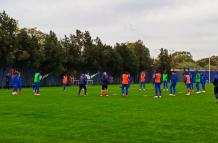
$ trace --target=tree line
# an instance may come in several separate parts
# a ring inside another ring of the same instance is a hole
[[[141,40],[135,42],[117,43],[113,46],[104,44],[99,37],[93,38],[88,31],[84,31],[76,30],[76,32],[69,35],[65,35],[63,38],[59,39],[55,33],[56,32],[51,31],[47,33],[42,32],[36,28],[19,28],[17,20],[7,15],[8,14],[4,11],[0,13],[0,69],[6,69],[7,67],[11,67],[19,69],[28,68],[40,71],[44,73],[55,73],[60,74],[73,71],[77,71],[79,73],[93,73],[105,71],[114,76],[118,76],[122,73],[126,71],[134,75],[135,75],[146,69],[147,70],[159,69],[162,71],[169,71],[179,65],[182,61],[186,63],[197,63],[192,58],[191,54],[185,54],[182,52],[176,52],[172,54],[169,54],[167,49],[161,49],[157,59],[152,59],[149,50]],[[198,63],[203,66],[203,60]]]

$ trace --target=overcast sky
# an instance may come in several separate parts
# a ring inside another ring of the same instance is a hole
[[[156,56],[159,48],[167,48],[170,52],[182,50],[190,51],[195,59],[206,57],[213,55],[218,55],[218,0],[0,0],[0,11],[4,10],[11,16],[18,20],[20,27],[36,27],[45,33],[52,29],[60,37],[66,34],[75,33],[75,29],[88,30],[93,37],[99,36],[102,40],[105,43],[113,45],[117,42],[133,42],[137,40],[143,40],[145,45],[149,48],[152,56]]]

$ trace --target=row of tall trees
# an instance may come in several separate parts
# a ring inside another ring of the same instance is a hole
[[[16,20],[8,16],[5,11],[0,12],[0,69],[6,69],[6,67],[12,67],[20,69],[28,68],[36,70],[39,70],[44,73],[51,73],[51,72],[59,74],[66,72],[76,71],[80,73],[93,73],[106,71],[112,75],[116,76],[121,74],[122,72],[127,71],[134,75],[138,74],[141,70],[149,70],[160,69],[161,72],[167,71],[168,73],[173,68],[181,68],[186,67],[195,68],[199,65],[204,67],[206,63],[204,59],[197,62],[193,60],[191,53],[187,52],[176,52],[172,54],[169,54],[167,49],[161,49],[157,59],[151,59],[149,49],[145,46],[143,42],[139,40],[135,42],[118,43],[113,46],[108,45],[103,43],[99,37],[92,38],[88,31],[83,32],[79,30],[69,35],[65,35],[62,39],[57,38],[56,34],[52,31],[48,33],[44,33],[34,28],[24,28],[20,29]],[[216,60],[212,60],[214,64],[216,64]]]
[[[196,61],[194,60],[193,59],[193,58],[190,52],[182,51],[178,51],[180,52],[175,52],[169,56],[171,56],[171,68],[184,68],[197,69],[201,69],[203,70],[208,69],[209,65],[209,58],[210,58],[210,62],[211,70],[217,70],[218,68],[218,56],[214,56],[210,57],[201,59]]]
[[[83,32],[79,30],[72,34],[68,35],[61,39],[58,39],[55,33],[52,30],[48,33],[44,33],[34,28],[29,29],[27,28],[20,29],[16,20],[10,17],[3,11],[0,15],[0,69],[6,69],[6,67],[12,67],[20,69],[27,68],[39,70],[45,73],[55,72],[59,74],[65,72],[73,71],[89,73],[93,73],[106,71],[113,75],[119,75],[126,70],[132,74],[136,74],[141,71],[147,69],[151,69],[153,65],[153,61],[151,59],[149,50],[141,40],[131,43],[118,43],[114,46],[107,45],[103,43],[99,37],[93,39],[88,31]]]

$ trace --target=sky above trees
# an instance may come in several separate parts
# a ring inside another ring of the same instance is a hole
[[[90,31],[94,37],[99,36],[104,43],[115,45],[116,42],[121,42],[143,40],[145,44],[150,50],[152,56],[156,56],[160,53],[158,49],[163,48],[169,49],[169,51],[179,51],[183,50],[190,51],[195,59],[198,59],[214,55],[218,55],[218,12],[217,8],[218,0],[137,0],[62,0],[10,0],[0,0],[0,11],[4,10],[11,16],[19,21],[19,27],[36,27],[45,32],[52,30],[60,37],[73,32],[77,29],[86,30]]]

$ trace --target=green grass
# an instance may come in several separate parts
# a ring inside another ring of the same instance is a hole
[[[198,95],[185,96],[185,88],[183,84],[179,84],[177,90],[179,92],[176,97],[169,97],[168,92],[164,92],[163,99],[153,99],[154,94],[153,87],[150,83],[147,91],[138,91],[138,85],[131,85],[129,93],[129,97],[121,97],[119,85],[109,86],[110,97],[99,97],[100,86],[88,86],[88,97],[77,97],[78,87],[68,87],[67,92],[63,92],[61,87],[41,88],[41,96],[37,97],[33,96],[32,89],[23,89],[23,94],[16,96],[12,96],[11,91],[5,90],[0,90],[0,143],[151,143],[176,143],[214,143],[218,141],[218,106],[215,102],[212,85],[208,86],[207,93]],[[146,94],[147,96],[142,96]]]

